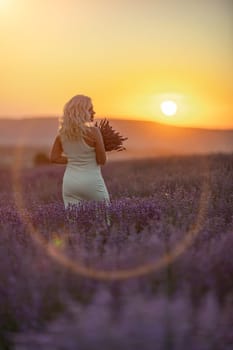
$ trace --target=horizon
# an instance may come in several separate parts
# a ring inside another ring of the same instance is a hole
[[[101,116],[97,116],[96,115],[95,120],[108,119],[111,123],[111,119],[112,121],[121,122],[133,122],[150,123],[159,125],[163,126],[172,127],[180,129],[193,129],[209,131],[233,131],[233,126],[230,128],[219,127],[201,126],[179,125],[171,124],[154,120],[146,119],[137,119],[127,118],[127,116],[123,118],[120,118],[116,116],[107,116],[109,117]],[[51,119],[59,121],[60,116],[49,115],[45,115],[41,116],[37,115],[32,116],[28,115],[29,116],[17,116],[19,117],[14,116],[8,117],[0,116],[0,122],[3,121],[22,121],[29,120],[31,121]]]

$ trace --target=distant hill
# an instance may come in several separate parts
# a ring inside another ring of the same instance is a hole
[[[127,150],[123,152],[117,152],[110,154],[110,158],[114,159],[121,158],[152,157],[164,155],[212,153],[220,152],[227,153],[233,152],[233,130],[212,130],[171,126],[154,122],[109,119],[111,125],[123,135],[129,137],[125,144]],[[43,148],[50,149],[58,128],[58,122],[57,118],[32,118],[19,120],[14,119],[0,119],[0,147],[6,147],[20,145],[29,146],[35,148]]]

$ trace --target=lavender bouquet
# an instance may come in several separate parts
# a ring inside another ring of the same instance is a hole
[[[127,137],[123,137],[120,133],[115,130],[110,126],[109,121],[105,118],[98,123],[96,121],[95,126],[99,127],[99,128],[103,137],[104,144],[105,148],[105,151],[111,151],[115,150],[119,152],[120,151],[127,149],[123,146],[123,142],[128,139]]]

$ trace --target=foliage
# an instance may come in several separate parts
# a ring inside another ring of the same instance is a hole
[[[61,187],[64,168],[51,165],[42,168],[22,169],[18,176],[11,176],[10,170],[2,169],[0,177],[0,255],[1,259],[0,270],[1,275],[0,294],[0,327],[4,335],[4,342],[13,339],[15,349],[81,349],[101,348],[106,349],[187,349],[209,349],[230,350],[232,345],[233,275],[232,247],[233,243],[233,155],[214,155],[210,156],[175,157],[150,160],[109,163],[103,169],[104,177],[111,196],[111,204],[89,202],[65,212],[61,195]],[[48,248],[53,247],[60,254],[75,264],[106,271],[132,269],[158,261],[166,252],[170,254],[195,226],[200,208],[200,201],[203,191],[203,182],[208,180],[210,191],[204,218],[190,245],[168,265],[141,275],[119,280],[104,280],[92,278],[78,274],[48,254]],[[42,241],[40,245],[36,239],[37,232]],[[27,223],[33,224],[35,231],[31,230]],[[17,332],[14,337],[11,332]]]
[[[42,152],[39,152],[35,154],[33,161],[34,165],[37,166],[50,164],[50,160],[47,154]]]
[[[105,148],[105,151],[111,151],[115,150],[117,151],[121,151],[125,150],[125,147],[123,146],[123,142],[127,140],[127,137],[124,137],[120,135],[120,133],[115,130],[114,130],[112,126],[110,126],[109,121],[106,119],[104,119],[100,121],[98,125],[97,121],[94,125],[99,127],[102,135]]]

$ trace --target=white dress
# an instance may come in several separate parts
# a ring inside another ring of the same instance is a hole
[[[68,160],[63,179],[62,192],[64,204],[67,209],[68,204],[77,204],[84,200],[92,200],[99,201],[104,200],[109,201],[109,194],[101,173],[101,168],[96,161],[96,157],[95,148],[88,145],[82,137],[77,141],[62,140],[63,150]]]

